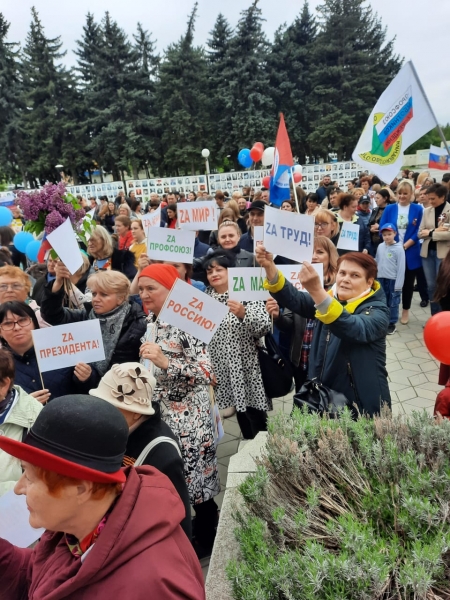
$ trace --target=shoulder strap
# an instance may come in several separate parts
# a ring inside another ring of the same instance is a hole
[[[168,443],[175,447],[181,459],[182,458],[181,451],[176,441],[171,438],[167,436],[159,436],[154,439],[145,447],[136,460],[134,464],[135,467],[142,465],[145,460],[147,456],[155,447],[161,443]]]

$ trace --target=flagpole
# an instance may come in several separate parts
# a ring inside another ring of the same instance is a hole
[[[447,151],[448,155],[450,155],[450,150],[448,145],[444,134],[438,122],[432,107],[430,103],[423,87],[419,78],[416,70],[412,61],[409,61],[414,75],[417,83],[421,91],[431,113],[435,121],[438,132],[444,144]]]
[[[296,190],[296,184],[294,180],[294,175],[293,168],[290,167],[291,176],[291,180],[292,180],[294,196],[296,204],[298,214],[300,214],[300,210],[299,206],[297,193]]]

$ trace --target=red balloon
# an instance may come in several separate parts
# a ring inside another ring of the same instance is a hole
[[[295,183],[300,183],[302,181],[302,177],[303,178],[301,173],[295,172],[293,175],[293,179]]]
[[[265,176],[262,180],[262,186],[268,189],[270,188],[270,176]]]
[[[449,342],[450,336],[450,312],[445,311],[432,316],[427,322],[424,329],[424,341],[427,348],[430,353],[437,360],[445,364],[450,364],[450,346]]]
[[[258,162],[261,160],[264,150],[264,146],[260,143],[255,143],[250,152],[250,156],[254,162]]]

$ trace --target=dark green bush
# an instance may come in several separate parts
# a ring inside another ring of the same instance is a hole
[[[245,510],[238,513],[236,534],[242,555],[227,566],[235,600],[435,600],[450,599],[450,421],[432,418],[424,411],[408,417],[393,417],[385,410],[380,418],[353,421],[347,412],[338,420],[331,420],[296,410],[291,418],[281,413],[270,420],[266,454],[258,460],[258,469],[239,488],[245,502]]]

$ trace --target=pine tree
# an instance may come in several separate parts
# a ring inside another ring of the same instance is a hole
[[[401,67],[401,60],[394,54],[393,47],[394,40],[386,42],[386,30],[372,10],[370,6],[365,6],[364,0],[324,0],[323,4],[317,8],[320,16],[320,30],[316,40],[313,56],[315,68],[313,72],[312,83],[311,107],[313,116],[312,129],[309,140],[315,154],[327,158],[328,153],[332,151],[337,152],[339,158],[349,158],[370,112],[378,98]]]
[[[20,124],[21,116],[25,108],[22,97],[23,93],[22,80],[20,73],[20,53],[17,43],[7,41],[8,33],[10,25],[0,12],[0,112],[1,116],[0,123],[0,174],[14,181],[25,180],[27,159],[26,152],[26,144]]]
[[[185,35],[176,43],[169,45],[160,66],[160,82],[158,88],[158,104],[161,109],[163,157],[160,164],[163,171],[170,173],[180,170],[186,172],[195,172],[196,168],[202,165],[201,151],[207,144],[207,115],[206,111],[207,65],[203,49],[193,46],[194,29],[197,10],[197,2],[190,15]]]
[[[262,28],[263,19],[258,4],[258,0],[254,0],[250,7],[242,12],[235,34],[230,43],[230,67],[222,74],[229,84],[224,92],[224,99],[226,103],[226,110],[231,113],[231,128],[227,136],[227,146],[230,153],[235,160],[240,148],[249,147],[256,141],[261,141],[267,145],[274,141],[277,124],[277,116],[274,103],[270,96],[270,82],[266,62],[270,47]]]
[[[314,67],[312,59],[312,51],[317,33],[317,27],[315,18],[310,11],[306,0],[301,12],[291,25],[282,27],[276,32],[270,55],[268,59],[268,68],[270,75],[270,90],[278,112],[283,112],[285,117],[293,152],[301,162],[305,162],[305,156],[310,154],[308,136],[311,132],[310,118],[311,88],[311,78]]]
[[[99,52],[102,42],[101,28],[94,20],[94,15],[88,12],[86,18],[86,23],[83,27],[83,33],[82,40],[76,40],[77,48],[74,52],[78,58],[76,70],[79,72],[79,84],[81,88],[87,88],[93,84],[96,78],[98,70],[97,65]]]
[[[220,164],[229,153],[228,135],[231,130],[233,111],[227,107],[225,97],[231,82],[224,74],[230,72],[232,67],[230,51],[230,45],[233,34],[233,30],[224,16],[220,13],[210,34],[210,38],[207,42],[206,54],[208,63],[208,121],[214,124],[214,128],[209,138],[208,146],[211,151],[211,158],[212,164]]]
[[[98,54],[95,64],[96,71],[91,90],[86,96],[91,106],[93,115],[89,122],[92,140],[89,147],[99,165],[103,168],[112,172],[115,179],[120,179],[120,172],[131,168],[135,178],[144,156],[148,156],[153,150],[151,110],[151,100],[147,93],[148,83],[138,65],[139,57],[124,32],[107,12],[101,24],[102,43],[98,46]]]
[[[27,141],[28,153],[27,176],[29,182],[33,187],[39,180],[42,184],[45,180],[56,181],[60,178],[54,166],[61,161],[61,149],[62,129],[64,125],[64,115],[61,109],[61,101],[64,81],[66,74],[59,61],[66,53],[61,51],[62,44],[59,37],[51,39],[45,37],[44,30],[36,10],[32,7],[32,22],[26,38],[22,71],[24,88],[24,98],[28,111],[23,113],[20,124]]]

